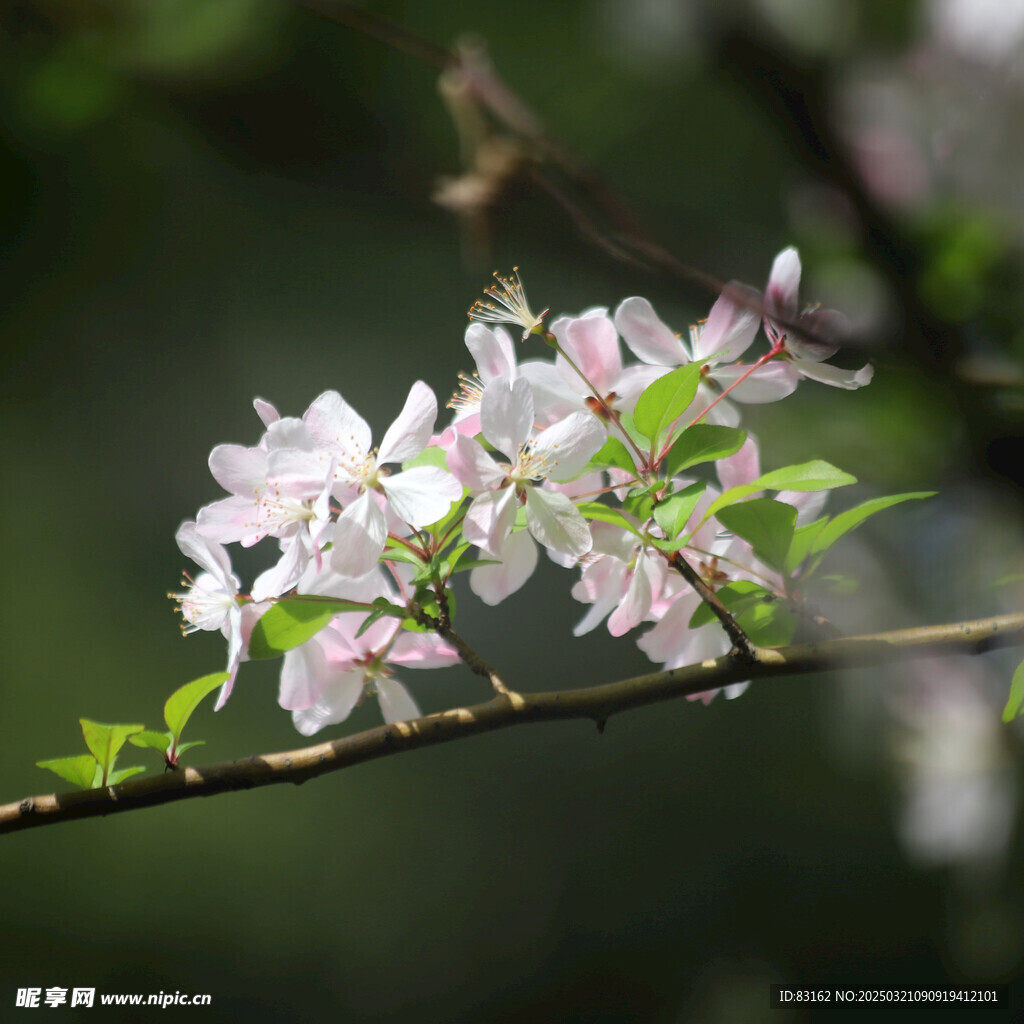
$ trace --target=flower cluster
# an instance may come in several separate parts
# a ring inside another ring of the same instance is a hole
[[[518,275],[498,279],[472,311],[465,338],[476,372],[462,377],[450,424],[436,434],[437,398],[424,382],[413,383],[404,406],[376,447],[368,423],[335,391],[326,391],[298,418],[282,417],[268,402],[255,401],[265,431],[254,446],[220,445],[210,454],[210,472],[229,495],[206,506],[178,529],[178,546],[203,570],[177,597],[187,630],[221,630],[228,639],[228,672],[218,707],[229,697],[241,661],[284,654],[279,701],[306,736],[345,719],[366,694],[376,695],[389,723],[417,716],[418,707],[393,670],[451,665],[468,650],[452,628],[451,576],[468,569],[471,592],[493,606],[524,585],[537,564],[539,547],[559,565],[579,570],[571,594],[589,608],[574,631],[579,636],[604,622],[615,637],[642,628],[636,643],[654,661],[670,668],[724,654],[732,645],[698,589],[718,594],[717,616],[729,615],[759,643],[787,643],[799,608],[797,585],[832,541],[828,519],[819,518],[826,490],[853,480],[826,463],[809,463],[762,475],[756,441],[739,428],[741,403],[777,401],[792,393],[803,378],[850,390],[870,382],[871,366],[852,372],[824,363],[837,349],[844,321],[833,311],[799,311],[797,292],[801,266],[795,249],[777,256],[765,292],[730,283],[686,341],[665,325],[645,298],[626,298],[613,313],[602,307],[545,322],[531,311]],[[243,594],[224,545],[268,543],[277,557]],[[554,358],[520,360],[505,325],[548,343]],[[751,361],[746,355],[763,327],[768,349]]]

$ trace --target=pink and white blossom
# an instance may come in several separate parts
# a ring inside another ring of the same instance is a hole
[[[714,404],[706,419],[709,423],[731,426],[739,424],[739,412],[729,400],[757,404],[780,400],[795,391],[799,378],[795,371],[784,362],[769,362],[753,370],[739,361],[755,338],[760,322],[761,296],[753,289],[734,283],[728,285],[716,301],[704,323],[691,326],[689,347],[660,320],[648,300],[637,296],[624,300],[615,312],[615,323],[627,345],[644,362],[670,368],[696,361],[704,361],[698,393],[688,413],[691,420]],[[730,388],[727,400],[719,397]]]
[[[650,383],[667,372],[667,367],[642,365],[624,366],[616,328],[603,306],[586,311],[579,317],[561,316],[552,323],[551,330],[561,349],[554,361],[533,360],[522,363],[518,371],[531,383],[538,422],[550,426],[574,411],[596,412],[600,407],[598,397],[612,410],[631,412],[639,395]]]
[[[415,382],[411,388],[403,410],[385,434],[379,448],[373,448],[369,424],[335,391],[324,392],[310,407],[303,418],[321,458],[329,459],[335,468],[335,494],[347,503],[334,528],[331,564],[336,572],[354,578],[372,570],[384,548],[389,528],[385,508],[400,521],[418,529],[440,520],[462,495],[462,488],[449,472],[435,466],[420,466],[393,473],[386,464],[405,462],[420,454],[429,442],[438,411],[434,392],[423,382]]]
[[[578,475],[603,444],[607,433],[598,420],[590,413],[574,412],[545,430],[535,432],[533,397],[529,383],[523,378],[510,381],[498,376],[486,386],[481,401],[481,421],[483,436],[510,461],[497,464],[475,440],[460,435],[448,453],[448,467],[461,483],[475,494],[462,525],[465,538],[488,553],[497,554],[511,531],[519,505],[525,505],[528,530],[540,544],[577,558],[589,551],[592,543],[588,525],[566,494],[540,486],[547,480],[568,480]]]
[[[511,336],[501,327],[490,328],[481,323],[471,323],[465,333],[465,345],[475,360],[476,374],[460,374],[459,390],[447,403],[455,412],[451,425],[433,442],[445,449],[449,448],[457,433],[473,436],[480,432],[480,400],[486,383],[500,376],[513,381],[518,375],[518,365]]]
[[[801,268],[798,252],[793,246],[778,253],[773,263],[765,293],[765,331],[773,345],[781,348],[784,359],[802,376],[835,387],[851,390],[863,387],[872,380],[874,369],[870,363],[855,372],[823,363],[837,352],[840,346],[834,339],[841,339],[847,332],[846,318],[838,311],[817,309],[799,311],[798,296]],[[788,331],[773,318],[783,320],[805,331],[817,341]]]
[[[344,721],[367,693],[377,695],[385,722],[392,723],[421,716],[420,709],[406,688],[394,675],[394,668],[417,669],[443,667],[457,663],[460,657],[453,647],[436,634],[405,632],[393,618],[381,619],[359,634],[367,615],[360,613],[343,613],[307,642],[287,653],[281,676],[279,704],[292,712],[293,723],[301,734],[311,736],[326,726]]]
[[[183,632],[187,634],[199,630],[222,632],[228,641],[227,667],[230,677],[221,688],[216,707],[221,708],[230,694],[243,652],[243,618],[242,605],[239,599],[239,580],[233,573],[229,556],[223,546],[204,537],[197,530],[195,522],[186,520],[179,528],[175,538],[180,550],[204,570],[193,579],[186,578],[187,587],[184,592],[169,595],[179,601],[179,609],[185,621]]]
[[[612,524],[597,522],[591,528],[594,541],[593,549],[584,562],[580,579],[573,587],[572,594],[578,601],[591,604],[591,609],[572,630],[577,637],[589,632],[607,617],[607,629],[612,636],[621,636],[639,624],[649,615],[654,600],[662,594],[668,577],[668,568],[664,558],[644,546],[632,532]]]

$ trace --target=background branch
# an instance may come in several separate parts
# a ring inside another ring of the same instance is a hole
[[[300,784],[311,778],[374,759],[526,723],[572,719],[591,719],[602,729],[609,716],[637,707],[696,694],[748,679],[757,680],[890,663],[909,658],[981,653],[995,648],[1024,644],[1024,617],[1024,613],[953,624],[918,628],[770,649],[755,648],[751,659],[727,656],[674,670],[653,673],[599,686],[531,694],[504,693],[483,704],[441,712],[294,751],[253,756],[234,761],[181,770],[108,788],[32,797],[0,807],[0,833],[148,807],[179,800],[280,783]]]

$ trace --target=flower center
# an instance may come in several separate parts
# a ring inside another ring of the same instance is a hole
[[[536,442],[531,439],[520,445],[516,465],[510,468],[508,479],[517,484],[525,482],[546,479],[557,464],[557,460],[550,459],[548,453],[535,451]]]
[[[446,407],[454,410],[458,413],[467,413],[474,412],[479,409],[484,386],[482,382],[477,376],[459,373],[459,390],[446,402]]]

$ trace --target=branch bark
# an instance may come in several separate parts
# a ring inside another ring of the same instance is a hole
[[[181,769],[158,776],[94,790],[36,796],[0,807],[0,833],[155,806],[169,802],[279,783],[301,784],[311,778],[381,757],[526,723],[572,719],[592,719],[600,729],[611,715],[656,702],[675,699],[749,679],[757,680],[890,663],[911,658],[974,654],[1001,647],[1024,645],[1024,612],[962,623],[917,628],[772,649],[754,648],[752,659],[726,656],[671,671],[658,672],[598,686],[533,694],[503,693],[482,704],[445,711],[293,751],[258,755],[230,762]]]

